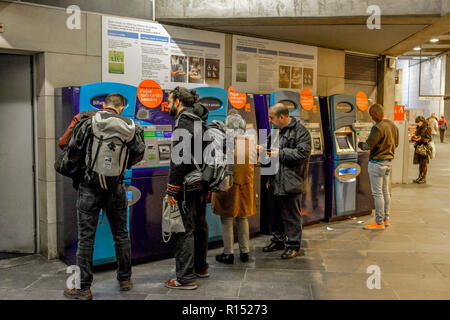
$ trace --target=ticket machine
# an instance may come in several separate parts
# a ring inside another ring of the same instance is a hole
[[[359,141],[365,142],[367,139],[374,124],[369,113],[369,108],[362,108],[357,105],[356,116],[356,120],[353,125],[356,132],[358,157],[358,163],[361,169],[361,172],[357,180],[356,209],[356,214],[370,214],[374,208],[374,200],[371,191],[370,180],[368,172],[368,164],[370,151],[366,151],[359,148],[358,145]]]
[[[353,125],[356,118],[356,97],[348,95],[333,95],[329,97],[320,97],[319,99],[324,127],[324,135],[326,148],[328,152],[328,168],[326,192],[326,216],[328,220],[338,217],[356,213],[356,201],[357,179],[361,172],[361,168],[358,163],[358,159],[356,131]]]
[[[307,192],[302,195],[302,209],[303,223],[308,224],[315,223],[325,219],[325,189],[327,164],[324,149],[324,145],[320,107],[318,100],[314,100],[314,105],[310,107],[302,106],[300,100],[300,93],[289,91],[277,91],[270,94],[270,105],[280,102],[288,106],[291,116],[298,120],[301,124],[307,128],[311,136],[311,156],[309,161],[308,182]]]
[[[199,102],[203,104],[209,111],[209,115],[207,121],[208,123],[214,120],[225,121],[227,113],[228,101],[228,91],[220,88],[210,87],[200,87],[195,89],[199,95]],[[222,239],[221,223],[220,216],[219,216],[211,212],[211,206],[210,202],[207,206],[207,210],[206,217],[208,225],[209,241],[212,242],[217,241]]]
[[[167,108],[168,91],[164,91],[164,100],[160,107],[151,109],[144,107],[136,97],[137,87],[116,83],[93,83],[85,85],[56,89],[55,122],[55,133],[58,138],[62,135],[74,115],[82,111],[102,109],[102,104],[107,94],[114,92],[120,93],[125,97],[126,103],[122,115],[133,119],[143,125],[146,147],[144,159],[129,170],[126,170],[124,182],[127,187],[128,206],[128,226],[131,241],[132,261],[137,262],[170,257],[172,253],[172,245],[163,243],[161,239],[161,207],[167,183],[173,121],[168,115]],[[77,233],[76,192],[72,187],[70,178],[56,175],[58,229],[57,227],[58,249],[61,259],[70,264],[75,264],[77,244]],[[107,217],[101,212],[99,219],[94,246],[94,266],[108,264],[116,261],[114,245]],[[61,151],[56,147],[56,153]]]

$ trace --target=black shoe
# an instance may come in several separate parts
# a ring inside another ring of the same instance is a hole
[[[279,250],[284,250],[285,248],[285,247],[284,243],[281,243],[271,242],[271,244],[265,247],[262,248],[263,252],[271,252]]]
[[[293,248],[289,248],[285,250],[285,251],[281,256],[282,259],[290,259],[295,257],[299,255],[301,255],[300,254],[299,250],[291,249]]]
[[[234,262],[234,254],[225,254],[223,253],[219,255],[216,255],[216,260],[219,262],[227,264],[233,264]]]
[[[240,253],[240,260],[243,262],[248,262],[249,258],[249,254],[247,253]]]
[[[133,285],[131,281],[132,280],[129,280],[125,281],[119,281],[120,291],[127,291],[131,290]]]

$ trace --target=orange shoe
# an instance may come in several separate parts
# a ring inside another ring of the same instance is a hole
[[[390,226],[390,224],[389,220],[384,220],[384,226],[386,227]]]
[[[383,230],[385,229],[385,225],[384,224],[378,225],[375,220],[374,222],[368,225],[365,225],[363,228],[363,229],[368,230]]]

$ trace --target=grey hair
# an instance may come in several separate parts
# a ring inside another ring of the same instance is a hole
[[[240,114],[236,113],[232,113],[230,112],[225,121],[225,125],[227,129],[229,129],[233,130],[235,135],[238,134],[245,134],[246,130],[246,122]]]

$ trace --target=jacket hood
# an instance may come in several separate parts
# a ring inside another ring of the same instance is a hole
[[[203,121],[206,121],[209,115],[209,110],[202,104],[198,102],[196,102],[190,107],[189,108],[193,110],[193,113],[200,117]]]

